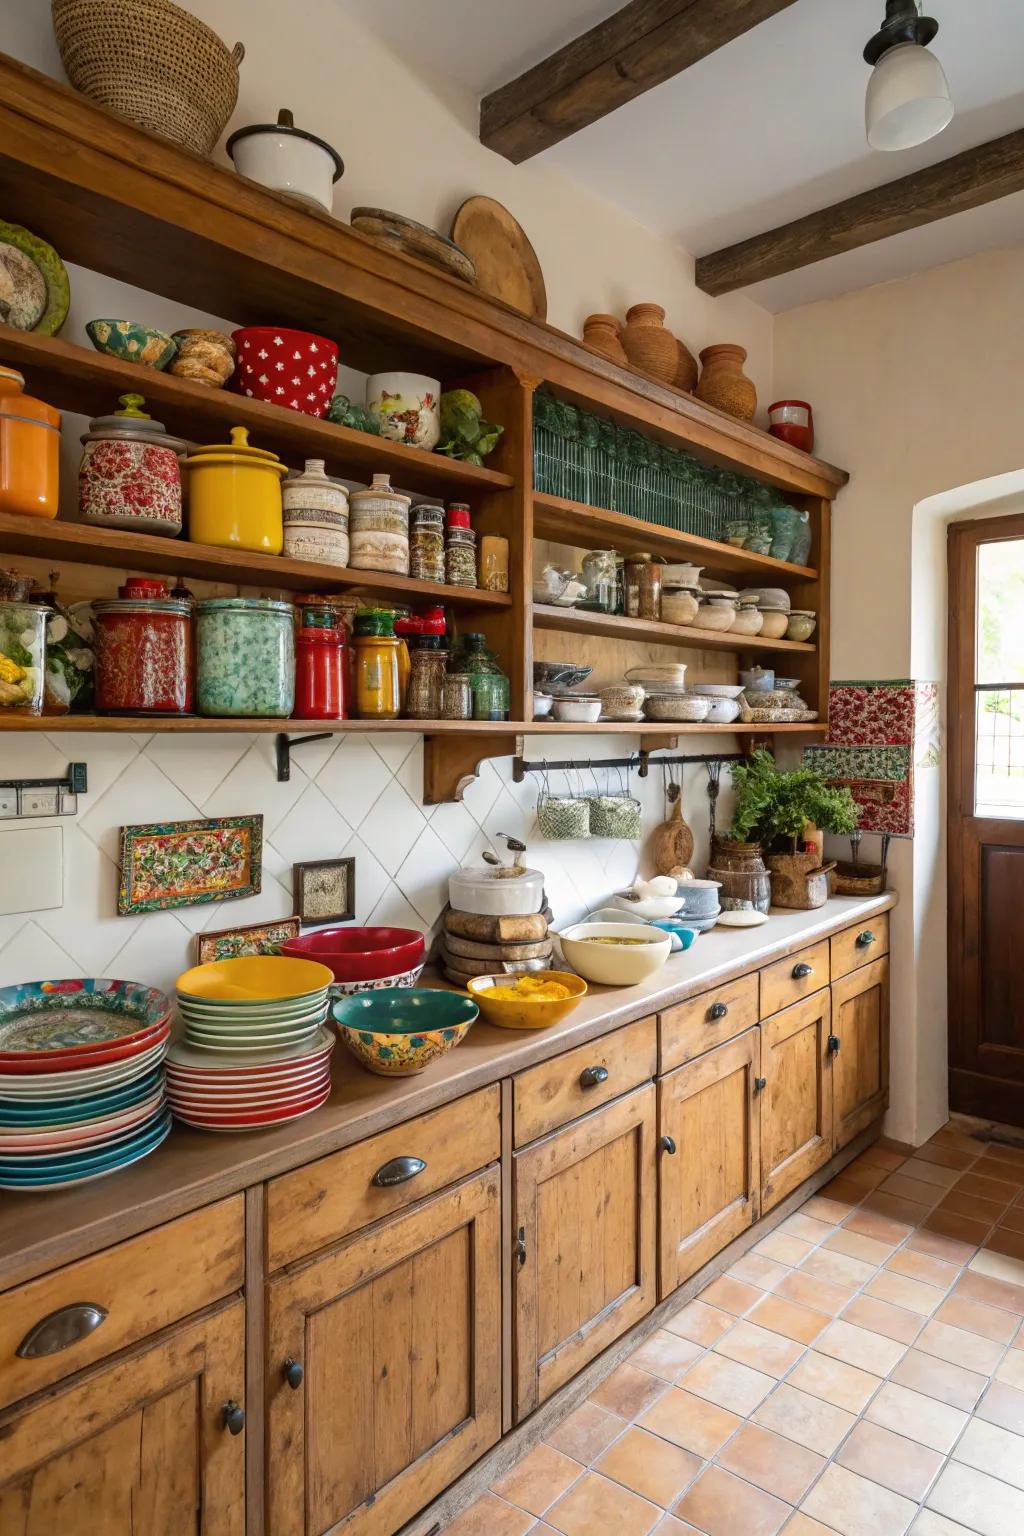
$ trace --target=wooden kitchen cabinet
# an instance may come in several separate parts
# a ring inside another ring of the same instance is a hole
[[[34,1536],[57,1532],[86,1536],[239,1536],[245,1531],[244,1416],[239,1421],[245,1392],[243,1302],[237,1301],[179,1326],[60,1387],[27,1399],[0,1418],[0,1529],[7,1536]]]
[[[827,987],[761,1021],[761,1075],[765,1084],[760,1094],[761,1212],[768,1211],[830,1159],[833,1151],[833,1079],[830,1046],[831,998]]]
[[[517,1419],[522,1419],[649,1311],[655,1303],[656,1205],[656,1087],[648,1083],[516,1154],[514,1161],[514,1393]]]
[[[285,1269],[268,1285],[268,1530],[275,1536],[315,1536],[341,1525],[349,1536],[390,1536],[498,1440],[501,1432],[501,1283],[500,1176],[492,1167],[409,1210],[373,1226],[317,1258]]]
[[[660,1296],[668,1295],[755,1221],[759,1206],[760,1168],[757,1080],[760,1074],[760,1031],[755,1028],[673,1071],[659,1083],[660,1259]]]
[[[851,971],[832,983],[833,1113],[833,1150],[839,1150],[883,1114],[888,1105],[889,1071],[889,968],[887,958],[881,958]]]

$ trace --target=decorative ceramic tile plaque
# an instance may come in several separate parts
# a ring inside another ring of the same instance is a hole
[[[243,925],[235,928],[200,933],[196,937],[197,965],[232,958],[279,954],[284,941],[300,936],[300,920],[298,915],[267,923]]]
[[[353,920],[355,915],[355,858],[350,857],[294,864],[294,900],[302,925],[313,925]]]
[[[250,896],[261,891],[263,820],[262,814],[179,822],[125,826],[121,830],[121,872],[117,911],[123,915],[149,912]]]

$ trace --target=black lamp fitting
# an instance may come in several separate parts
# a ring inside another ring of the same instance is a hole
[[[900,44],[911,43],[925,47],[933,41],[939,30],[939,24],[935,19],[920,15],[916,0],[886,0],[886,16],[881,28],[869,41],[864,50],[864,60],[873,67],[890,49]]]

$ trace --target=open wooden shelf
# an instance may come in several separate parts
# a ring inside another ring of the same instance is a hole
[[[764,556],[627,515],[535,491],[533,497],[535,538],[581,547],[613,547],[623,553],[649,552],[668,561],[693,562],[714,575],[742,576],[761,586],[794,580],[817,581],[818,570]]]
[[[811,643],[777,640],[719,632],[693,627],[646,621],[621,616],[563,607],[534,604],[533,617],[535,626],[548,630],[592,635],[624,641],[647,641],[692,649],[740,652],[783,652],[814,653],[816,647]]]
[[[821,734],[827,727],[816,723],[769,726],[738,723],[728,725],[682,724],[659,722],[601,722],[594,724],[549,721],[395,720],[350,719],[343,721],[288,719],[218,719],[194,716],[104,716],[89,714],[30,717],[14,717],[0,712],[0,731],[57,734],[65,732],[109,732],[141,735],[201,733],[308,734],[416,733],[429,737],[446,736],[507,737],[576,735],[587,734],[647,736],[706,735],[722,736],[741,735],[765,736],[781,732]]]

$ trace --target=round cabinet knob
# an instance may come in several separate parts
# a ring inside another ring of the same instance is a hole
[[[865,930],[857,936],[855,943],[858,948],[868,948],[877,941],[874,933],[870,930]]]
[[[711,1005],[707,1013],[707,1017],[710,1022],[715,1022],[725,1018],[728,1013],[728,1006],[720,1001]]]
[[[304,1372],[302,1364],[291,1356],[284,1361],[283,1372],[284,1380],[292,1390],[298,1390],[304,1380]]]
[[[764,1076],[755,1078],[754,1083],[755,1092],[761,1093],[767,1086],[767,1080]]]
[[[609,1074],[607,1068],[602,1065],[596,1065],[584,1069],[579,1078],[580,1088],[587,1089],[603,1084],[608,1080]]]
[[[805,979],[813,974],[813,967],[809,964],[805,962],[800,962],[793,967],[792,974],[793,979],[800,980]]]
[[[830,1034],[828,1038],[827,1047],[829,1055],[834,1056],[839,1054],[841,1047],[841,1041],[839,1037],[834,1034]]]
[[[223,1406],[222,1413],[223,1426],[234,1436],[240,1434],[245,1426],[245,1412],[237,1402],[231,1400]]]
[[[677,1145],[675,1141],[671,1136],[666,1134],[660,1137],[659,1142],[659,1147],[666,1153],[673,1156],[677,1151]]]

